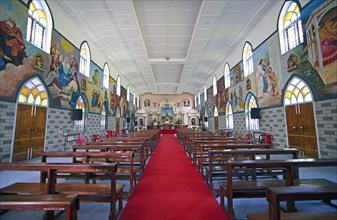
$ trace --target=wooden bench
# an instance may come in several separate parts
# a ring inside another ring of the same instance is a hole
[[[242,149],[236,150],[208,150],[209,161],[209,165],[206,169],[206,181],[209,185],[212,190],[214,191],[213,177],[215,176],[224,179],[226,175],[226,161],[231,160],[237,160],[248,159],[252,160],[261,159],[271,160],[271,156],[278,155],[288,155],[292,156],[292,159],[297,159],[299,154],[299,150],[295,148],[281,148],[283,149],[275,148],[268,149],[250,149],[246,150]],[[251,173],[252,180],[256,180],[257,176],[276,177],[279,175],[283,175],[283,170],[281,170],[281,173],[277,171],[268,169],[260,169],[258,173],[253,169]],[[244,177],[247,178],[247,176]]]
[[[78,194],[81,202],[102,202],[110,204],[109,216],[109,220],[112,220],[116,218],[116,202],[119,201],[119,211],[123,210],[123,191],[124,185],[120,184],[116,184],[116,175],[117,165],[114,163],[95,163],[91,164],[69,163],[0,163],[0,171],[6,170],[9,171],[37,171],[41,172],[40,177],[40,183],[16,183],[0,189],[0,194],[21,194],[32,195],[55,194],[67,195],[70,194]],[[92,184],[70,183],[65,182],[61,183],[57,183],[56,178],[57,174],[62,173],[69,173],[69,175],[73,173],[82,173],[105,173],[110,175],[110,181],[106,184]]]
[[[324,185],[335,184],[327,179],[320,179],[300,180],[296,179],[299,167],[308,167],[331,166],[337,166],[337,159],[290,159],[288,160],[253,160],[231,161],[226,161],[227,175],[227,181],[222,181],[219,183],[220,187],[220,203],[224,208],[224,197],[227,197],[227,207],[230,220],[231,219],[235,219],[233,204],[233,198],[236,197],[264,197],[266,188],[272,186],[317,185]],[[285,169],[285,180],[267,180],[245,181],[233,181],[234,170],[238,168],[270,168],[268,169],[277,168],[277,169],[281,168]],[[294,210],[294,202],[287,202],[287,210],[289,211]]]
[[[268,187],[266,190],[266,198],[269,203],[269,214],[247,214],[248,219],[253,220],[271,219],[274,220],[294,219],[298,220],[319,219],[325,219],[335,220],[337,217],[337,212],[289,212],[285,213],[280,211],[281,210],[280,203],[282,201],[287,201],[291,200],[293,201],[316,200],[322,200],[328,202],[333,199],[337,199],[337,183],[333,184],[327,185],[320,185],[310,186],[306,185],[302,186],[296,186],[274,187]]]
[[[246,149],[267,149],[272,148],[271,145],[267,144],[257,144],[237,143],[236,143],[232,141],[228,143],[216,144],[201,144],[195,148],[195,150],[193,154],[194,162],[196,165],[199,172],[205,177],[206,177],[205,173],[204,172],[204,165],[208,166],[209,162],[208,151],[211,150],[225,150]]]
[[[77,211],[79,208],[79,196],[75,194],[76,195],[58,195],[54,194],[44,195],[27,195],[10,194],[6,195],[1,195],[0,204],[0,210],[43,210],[48,211],[55,210],[64,210],[66,213],[66,220],[77,220]],[[47,212],[44,219],[53,219],[54,217],[53,212]]]
[[[146,159],[144,151],[144,146],[140,144],[131,144],[133,145],[125,144],[110,144],[102,145],[98,144],[100,145],[76,145],[72,146],[73,150],[73,152],[84,151],[100,152],[105,151],[133,151],[134,153],[134,160],[133,158],[134,166],[138,166],[140,172],[139,176],[141,176],[144,171],[146,163]]]
[[[129,180],[130,190],[126,193],[130,196],[137,182],[137,169],[134,165],[133,161],[134,153],[131,151],[106,152],[78,152],[80,151],[74,152],[69,152],[62,151],[64,152],[41,152],[41,162],[48,162],[48,159],[55,158],[70,158],[73,163],[87,163],[100,162],[111,163],[111,162],[115,163],[119,163],[117,169],[116,176],[117,180],[125,180],[125,179]],[[73,178],[80,179],[84,179],[85,183],[89,183],[89,179],[92,179],[94,184],[96,179],[108,179],[111,177],[104,176],[99,174],[93,175],[74,174],[71,177],[67,176],[59,176],[59,177]]]
[[[297,212],[293,213],[281,213],[281,219],[284,220],[320,220],[318,219],[327,220],[336,220],[337,218],[337,212]],[[248,220],[270,220],[269,215],[267,214],[247,214]]]

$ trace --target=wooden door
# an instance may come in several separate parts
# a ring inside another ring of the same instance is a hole
[[[286,109],[286,118],[288,134],[288,139],[289,147],[294,147],[300,150],[302,155],[308,157],[314,158],[318,158],[318,151],[317,144],[315,123],[312,103],[308,103],[304,104],[299,104],[291,106],[286,106],[285,111]]]
[[[307,104],[302,104],[298,105],[299,116],[300,118],[301,124],[299,125],[299,129],[301,133],[302,139],[302,147],[304,150],[304,155],[308,157],[317,158],[318,158],[318,151],[317,140],[315,122],[313,107],[312,103],[305,103]]]
[[[218,134],[219,128],[218,117],[216,117],[218,116],[214,117],[214,121],[215,133]]]
[[[17,110],[16,125],[14,139],[14,143],[12,160],[13,162],[18,161],[26,160],[28,157],[29,143],[30,141],[31,131],[29,126],[30,122],[30,118],[33,113],[33,108],[34,106],[19,104]]]
[[[32,149],[32,157],[36,157],[40,155],[40,154],[44,149],[45,131],[46,123],[47,109],[48,108],[35,106],[35,110],[34,114],[32,118],[34,121],[31,125],[33,132],[31,137]]]
[[[115,131],[118,136],[120,132],[120,118],[116,117],[116,131]]]
[[[26,160],[40,155],[40,152],[43,151],[44,145],[45,128],[46,122],[46,118],[47,108],[28,105],[20,104],[19,103],[17,111],[16,124],[14,139],[14,143],[12,160],[13,162],[18,161]]]

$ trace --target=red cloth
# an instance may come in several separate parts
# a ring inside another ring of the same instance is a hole
[[[171,134],[164,134],[160,139],[158,145],[155,149],[146,167],[143,175],[127,203],[119,219],[122,220],[212,220],[229,220],[224,210],[220,205],[197,170],[176,138]]]
[[[176,134],[176,130],[174,129],[161,129],[160,132],[162,134]]]

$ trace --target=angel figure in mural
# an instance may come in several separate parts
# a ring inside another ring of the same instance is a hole
[[[16,21],[14,17],[10,17],[6,20],[0,21],[0,60],[1,64],[0,66],[0,70],[4,70],[7,64],[7,63],[11,63],[16,66],[22,65],[23,63],[23,59],[27,57],[25,50],[26,48],[25,42],[21,31],[16,25]]]
[[[280,95],[281,91],[280,90],[279,82],[277,74],[273,71],[272,67],[268,66],[266,72],[267,77],[268,75],[268,79],[270,82],[271,86],[270,95],[272,96],[276,96]]]
[[[268,83],[265,72],[266,70],[266,66],[265,59],[263,58],[261,58],[256,69],[257,79],[257,89],[256,94],[259,100],[263,98],[263,93],[267,91],[268,91]]]

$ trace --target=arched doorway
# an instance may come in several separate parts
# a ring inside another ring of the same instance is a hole
[[[39,156],[41,151],[44,149],[45,134],[46,120],[47,114],[48,98],[46,90],[44,86],[38,77],[34,77],[25,83],[20,90],[18,97],[17,104],[18,102],[17,109],[15,131],[14,142],[12,156],[12,162],[19,161],[30,159]]]
[[[301,155],[308,157],[315,158],[319,157],[317,141],[315,121],[313,106],[313,99],[311,91],[309,87],[306,82],[301,79],[297,77],[293,77],[288,84],[285,91],[284,97],[284,101],[286,117],[286,121],[288,136],[288,143],[289,147],[294,147],[300,150]]]

